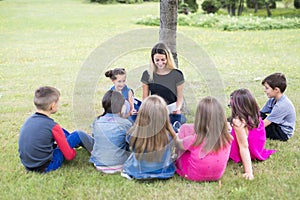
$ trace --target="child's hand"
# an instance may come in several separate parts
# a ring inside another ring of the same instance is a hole
[[[131,111],[131,115],[137,115],[138,111],[134,109]]]
[[[245,173],[243,174],[243,178],[245,178],[247,180],[253,180],[254,178],[254,177],[253,173]]]

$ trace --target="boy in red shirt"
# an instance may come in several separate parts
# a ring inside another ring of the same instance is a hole
[[[56,88],[46,86],[38,88],[35,92],[34,101],[37,110],[36,113],[29,117],[25,122],[21,128],[18,143],[19,147],[18,149],[20,158],[22,163],[28,171],[45,172],[49,172],[60,168],[64,160],[73,160],[76,155],[75,147],[81,146],[85,148],[90,152],[91,152],[93,145],[93,138],[87,134],[81,131],[75,131],[70,134],[59,126],[54,120],[50,118],[50,115],[56,113],[58,109],[58,104],[60,93]]]

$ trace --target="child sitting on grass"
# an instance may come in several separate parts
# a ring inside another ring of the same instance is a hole
[[[125,107],[125,100],[120,92],[109,90],[104,94],[102,101],[102,106],[104,109],[104,113],[101,115],[94,121],[92,131],[95,140],[93,150],[91,154],[90,160],[94,165],[98,171],[111,174],[113,173],[120,172],[123,164],[127,159],[129,155],[129,148],[126,142],[126,133],[133,124],[127,119],[121,117],[121,112],[123,107]]]
[[[251,159],[264,160],[268,159],[270,155],[276,152],[276,150],[269,150],[265,149],[266,135],[263,121],[260,117],[258,104],[253,96],[248,89],[238,89],[233,92],[230,96],[231,117],[230,123],[232,127],[232,133],[234,140],[232,143],[230,154],[230,158],[235,162],[239,162],[242,161],[244,168],[244,172],[243,177],[250,180],[254,179]]]
[[[49,172],[60,168],[64,160],[73,160],[76,155],[75,147],[81,146],[85,148],[90,152],[92,150],[93,140],[89,135],[81,131],[76,131],[70,134],[59,126],[50,116],[58,111],[58,105],[60,93],[56,88],[45,86],[39,88],[35,91],[34,102],[37,110],[36,113],[29,117],[25,122],[21,128],[18,143],[19,146],[18,151],[22,163],[28,171],[45,172]]]
[[[140,101],[134,98],[133,90],[126,85],[126,72],[124,68],[114,68],[116,69],[105,71],[105,76],[110,78],[113,84],[111,88],[111,90],[120,92],[123,96],[125,99],[125,103],[126,109],[124,113],[122,113],[123,117],[128,118],[133,124],[136,118],[137,112],[139,105],[136,103],[141,103]]]
[[[264,91],[269,99],[266,103],[264,107],[260,111],[261,115],[264,120],[264,125],[266,130],[266,134],[267,138],[276,140],[287,141],[293,134],[295,129],[296,115],[295,109],[292,102],[288,98],[284,93],[287,86],[287,82],[284,74],[280,73],[275,73],[268,76],[261,82],[264,87]]]
[[[224,109],[215,97],[204,97],[198,104],[194,124],[184,124],[180,127],[177,144],[179,150],[184,151],[178,153],[178,158],[176,162],[177,172],[178,175],[186,179],[194,181],[215,181],[221,178],[226,168],[229,157],[232,137],[228,131],[226,118]]]
[[[172,177],[175,172],[175,166],[171,157],[173,142],[175,138],[175,133],[170,123],[167,107],[166,103],[163,98],[157,95],[153,95],[146,98],[141,105],[137,119],[133,127],[128,132],[127,140],[129,143],[132,153],[124,164],[123,168],[123,172],[121,175],[129,179],[133,178],[138,179],[167,179]]]

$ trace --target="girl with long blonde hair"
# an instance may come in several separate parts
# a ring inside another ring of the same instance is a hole
[[[123,176],[139,179],[147,179],[151,178],[166,179],[172,177],[175,171],[175,166],[171,158],[171,152],[173,141],[175,137],[175,133],[170,123],[166,104],[164,100],[157,95],[153,95],[146,98],[141,105],[135,124],[128,132],[127,140],[132,151],[132,153],[124,164],[123,169]]]
[[[177,147],[180,149],[179,156],[176,162],[177,174],[184,178],[194,181],[215,181],[221,178],[225,170],[229,157],[232,137],[228,131],[226,118],[224,108],[215,97],[204,97],[198,104],[196,112],[194,124],[185,124],[181,126],[178,135]]]

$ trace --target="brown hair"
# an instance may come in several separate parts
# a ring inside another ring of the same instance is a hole
[[[228,133],[227,122],[225,112],[223,107],[217,99],[213,97],[204,97],[198,104],[195,118],[194,129],[197,135],[196,139],[193,146],[197,146],[201,144],[205,139],[205,144],[203,147],[203,152],[208,153],[211,151],[217,151],[222,148],[227,144],[231,142],[232,138],[229,132]]]
[[[102,106],[104,110],[104,112],[102,115],[98,116],[98,118],[105,115],[107,113],[115,114],[120,113],[121,113],[122,108],[125,102],[125,100],[122,94],[119,92],[111,90],[108,90],[104,95],[102,99]]]
[[[58,101],[60,96],[60,93],[56,88],[48,86],[42,86],[35,91],[34,98],[34,103],[37,109],[48,111],[50,107],[51,104]]]
[[[118,79],[115,77],[118,75],[126,75],[126,72],[124,68],[114,68],[116,69],[106,71],[105,74],[105,76],[111,78],[109,79],[114,80]]]
[[[268,76],[262,81],[262,84],[263,86],[266,82],[272,89],[275,89],[275,87],[278,87],[280,90],[282,94],[285,90],[287,86],[287,81],[285,75],[281,73],[274,73]]]
[[[150,76],[149,79],[150,81],[153,80],[153,73],[156,72],[157,68],[154,62],[154,55],[157,54],[162,54],[166,56],[167,61],[167,65],[166,67],[172,70],[177,68],[175,63],[174,60],[173,56],[170,50],[167,46],[167,45],[161,42],[159,43],[158,43],[152,48],[151,53],[151,63],[148,71]]]
[[[248,89],[246,89],[242,88],[242,89],[235,90],[230,96],[231,98],[230,102],[230,106],[232,111],[231,118],[231,125],[234,118],[238,118],[240,121],[244,120],[250,129],[256,128],[258,127],[260,122],[259,119],[260,116],[259,107],[254,97],[250,92]]]
[[[175,133],[170,123],[166,103],[163,98],[157,95],[151,95],[146,98],[141,105],[136,121],[134,125],[127,133],[131,135],[130,142],[130,147],[134,150],[136,159],[140,160],[144,158],[148,161],[161,161],[166,148],[170,140],[170,135],[174,140],[175,136]]]

